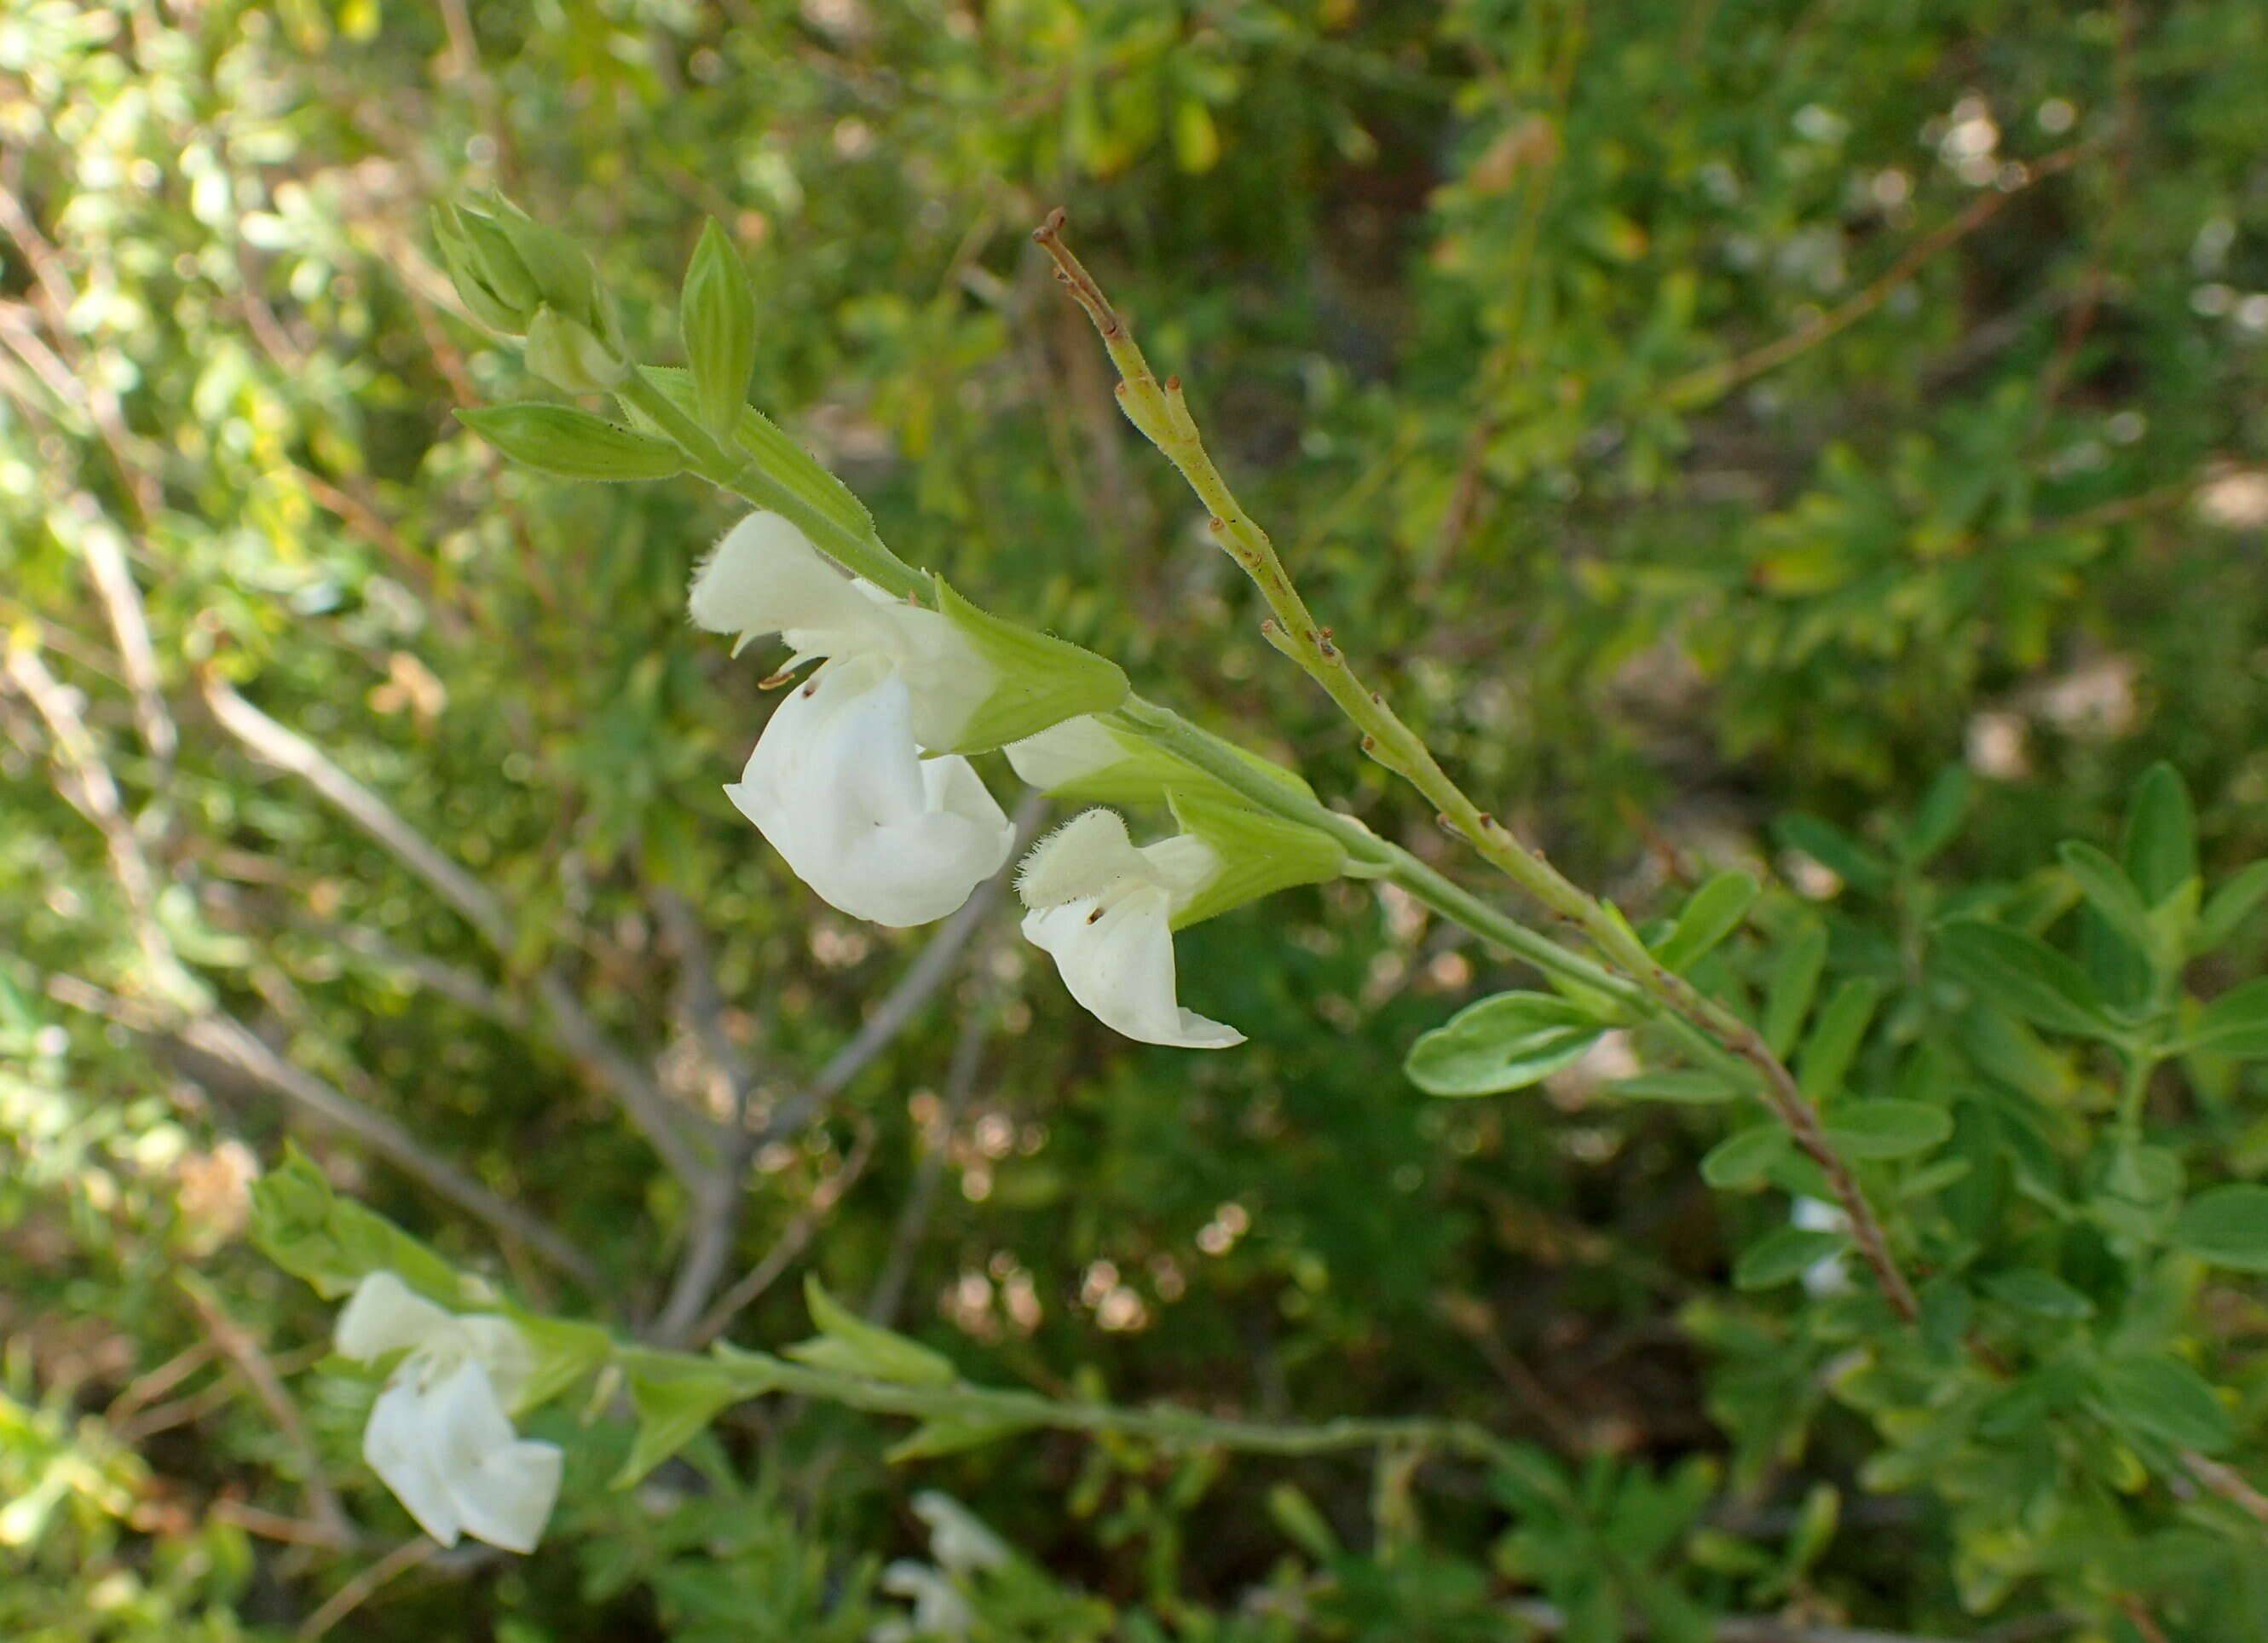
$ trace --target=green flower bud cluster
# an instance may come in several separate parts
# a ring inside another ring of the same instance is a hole
[[[477,320],[499,333],[525,336],[529,367],[571,394],[606,392],[626,379],[631,366],[615,305],[588,256],[567,236],[531,218],[500,195],[490,196],[479,209],[467,203],[436,208],[433,222],[440,253],[461,300]]]

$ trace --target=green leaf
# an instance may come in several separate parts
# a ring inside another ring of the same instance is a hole
[[[1907,861],[1916,867],[1924,865],[1956,837],[1966,819],[1971,799],[1972,784],[1966,767],[1957,763],[1945,767],[1930,785],[1901,839]]]
[[[872,1379],[913,1386],[940,1387],[952,1384],[959,1376],[949,1359],[900,1334],[865,1321],[834,1300],[815,1275],[806,1275],[805,1293],[814,1324],[821,1331],[821,1337],[786,1347],[786,1355],[812,1367],[850,1373]]]
[[[1657,1101],[1682,1104],[1714,1104],[1734,1099],[1742,1093],[1736,1085],[1719,1072],[1699,1070],[1675,1070],[1637,1075],[1606,1085],[1604,1094],[1619,1098]]]
[[[2184,1252],[2213,1264],[2245,1271],[2268,1272],[2268,1187],[2249,1184],[2228,1184],[2207,1190],[2191,1201],[2176,1219],[2169,1234],[2174,1244]]]
[[[2205,1007],[2183,1042],[2183,1049],[2238,1057],[2268,1057],[2268,976],[2262,976],[2233,988]]]
[[[696,417],[711,431],[729,439],[738,427],[756,355],[757,302],[755,289],[742,262],[721,225],[713,217],[707,221],[683,281],[679,315],[681,335],[692,378]]]
[[[2126,818],[2122,851],[2127,873],[2147,905],[2155,906],[2175,893],[2185,880],[2198,876],[2199,871],[2193,810],[2183,778],[2169,763],[2154,764],[2138,783]]]
[[[570,407],[533,402],[457,411],[458,419],[509,457],[541,472],[570,479],[616,481],[664,478],[681,471],[685,462],[674,444],[614,424],[589,412]]]
[[[2118,1426],[2179,1448],[2211,1454],[2227,1448],[2235,1437],[2230,1417],[2210,1385],[2191,1367],[2167,1354],[2137,1355],[2107,1359],[2094,1370],[2095,1390],[2106,1415]]]
[[[2124,870],[2100,850],[2080,841],[2067,841],[2058,846],[2058,855],[2089,903],[2104,920],[2139,953],[2147,957],[2154,954],[2156,943],[2148,908]]]
[[[1853,978],[1842,983],[1831,996],[1803,1044],[1796,1069],[1801,1092],[1815,1104],[1822,1103],[1840,1087],[1873,1016],[1880,994],[1879,984],[1867,978]]]
[[[1762,1183],[1778,1164],[1793,1156],[1793,1144],[1785,1130],[1776,1122],[1755,1125],[1737,1131],[1712,1147],[1700,1160],[1698,1170],[1705,1183],[1720,1190],[1741,1190]]]
[[[2036,939],[2021,932],[1975,919],[1961,917],[1940,925],[1934,952],[1942,967],[1989,1004],[2051,1030],[2108,1039],[2118,1036],[2086,975],[2073,962]]]
[[[369,1272],[382,1270],[394,1271],[414,1290],[453,1310],[464,1305],[463,1286],[454,1269],[430,1248],[359,1204],[338,1197],[313,1160],[291,1145],[283,1165],[261,1176],[252,1187],[254,1241],[280,1268],[305,1280],[327,1300],[346,1295]]]
[[[1776,1057],[1788,1054],[1815,998],[1829,952],[1829,937],[1825,928],[1815,925],[1786,944],[1774,968],[1768,986],[1762,1032]]]
[[[1852,1158],[1879,1160],[1909,1156],[1932,1150],[1951,1137],[1953,1121],[1947,1109],[1924,1101],[1898,1099],[1875,1099],[1840,1105],[1833,1109],[1827,1128],[1828,1139],[1837,1151]]]
[[[2070,1321],[2085,1319],[2095,1313],[2095,1304],[2085,1294],[2049,1272],[2035,1268],[2015,1268],[1985,1276],[1980,1280],[1982,1288],[1992,1296],[2017,1309],[2044,1317]]]
[[[1278,1530],[1321,1565],[1336,1564],[1345,1553],[1327,1518],[1305,1493],[1291,1482],[1280,1482],[1272,1486],[1265,1499],[1266,1510]]]
[[[1844,1250],[1849,1243],[1847,1234],[1784,1227],[1772,1230],[1743,1251],[1734,1268],[1733,1283],[1740,1290],[1764,1289],[1795,1279],[1817,1263]]]
[[[1781,844],[1803,851],[1856,888],[1878,888],[1890,881],[1893,871],[1886,861],[1831,823],[1808,814],[1796,814],[1780,818],[1772,829]]]
[[[928,1419],[887,1451],[884,1458],[891,1463],[961,1453],[1030,1429],[1027,1422],[946,1416]]]
[[[2268,892],[2268,858],[2251,863],[2224,882],[2205,903],[2196,930],[2196,950],[2201,953],[2213,951],[2227,942]]]
[[[1760,889],[1756,879],[1746,872],[1730,871],[1716,874],[1698,888],[1685,904],[1672,932],[1655,950],[1654,957],[1665,969],[1682,974],[1737,928]]]
[[[1404,1061],[1405,1072],[1418,1087],[1433,1095],[1460,1097],[1500,1093],[1528,1087],[1579,1058],[1606,1028],[1593,1017],[1559,998],[1532,992],[1511,991],[1476,1002],[1416,1041]]]
[[[767,1389],[761,1373],[751,1373],[756,1354],[738,1355],[731,1365],[664,1352],[636,1351],[622,1353],[631,1401],[639,1424],[630,1451],[610,1483],[617,1490],[633,1485],[701,1432],[722,1409],[761,1395]]]

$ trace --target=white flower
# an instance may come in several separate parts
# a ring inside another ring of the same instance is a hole
[[[953,747],[995,688],[998,674],[944,615],[899,601],[833,567],[790,520],[760,511],[738,524],[696,574],[688,596],[692,621],[706,630],[737,634],[740,645],[758,634],[777,630],[792,650],[787,670],[816,658],[830,659],[776,710],[731,797],[810,888],[838,910],[887,926],[917,925],[946,916],[1008,858],[1014,829],[966,759],[949,754],[924,760],[921,750]]]
[[[1848,1293],[1852,1286],[1845,1255],[1838,1251],[1822,1256],[1806,1268],[1800,1279],[1805,1291],[1815,1300]],[[1790,1223],[1801,1230],[1847,1234],[1852,1229],[1850,1219],[1841,1206],[1809,1197],[1798,1197],[1792,1202]]]
[[[913,1601],[911,1617],[883,1621],[870,1630],[867,1643],[909,1643],[917,1639],[957,1643],[970,1637],[977,1620],[974,1608],[942,1571],[911,1559],[899,1559],[886,1566],[879,1583],[882,1590]]]
[[[1019,890],[1030,910],[1021,925],[1025,937],[1051,954],[1071,996],[1108,1027],[1141,1042],[1189,1048],[1226,1048],[1243,1041],[1236,1030],[1178,1006],[1170,920],[1220,871],[1219,857],[1204,841],[1185,833],[1137,850],[1116,812],[1099,809],[1083,813],[1034,847],[1019,871]]]
[[[902,927],[945,917],[963,903],[976,885],[1000,869],[1013,846],[1013,827],[965,758],[950,755],[923,760],[909,729],[914,704],[904,674],[877,658],[864,656],[829,664],[779,704],[748,761],[741,780],[725,792],[816,894],[843,912],[880,925]]]
[[[380,1270],[364,1277],[337,1321],[335,1345],[342,1355],[368,1362],[399,1350],[406,1353],[373,1404],[364,1436],[364,1457],[429,1536],[446,1547],[465,1535],[519,1553],[532,1551],[553,1507],[560,1485],[563,1455],[555,1444],[518,1440],[506,1411],[532,1371],[532,1356],[518,1329],[501,1317],[453,1315],[412,1292],[398,1275]]]
[[[912,1600],[911,1616],[886,1619],[869,1631],[867,1643],[913,1643],[913,1639],[945,1639],[955,1643],[970,1637],[978,1618],[966,1595],[955,1582],[955,1577],[1006,1568],[1012,1557],[1005,1543],[961,1504],[938,1491],[924,1491],[913,1496],[912,1509],[931,1529],[931,1549],[935,1566],[910,1559],[897,1559],[886,1566],[879,1584],[884,1591]]]
[[[952,1573],[1004,1569],[1012,1557],[1005,1542],[962,1504],[938,1490],[918,1492],[912,1499],[912,1510],[931,1529],[931,1554],[937,1565]]]

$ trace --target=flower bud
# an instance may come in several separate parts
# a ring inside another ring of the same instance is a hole
[[[756,352],[757,304],[754,285],[725,231],[713,217],[707,223],[684,281],[680,303],[680,326],[702,424],[722,438],[733,438],[739,427]]]
[[[536,222],[500,195],[494,195],[480,210],[462,203],[437,211],[434,224],[443,258],[465,304],[482,323],[507,334],[526,334],[545,306],[600,338],[610,357],[627,351],[613,302],[587,256],[564,234]]]
[[[532,372],[570,394],[607,393],[628,377],[630,364],[609,349],[604,342],[583,324],[545,305],[538,306],[526,330],[525,362]]]
[[[478,322],[500,334],[513,335],[524,330],[529,316],[525,302],[533,298],[534,288],[506,245],[502,251],[508,259],[500,278],[491,274],[466,225],[466,221],[453,207],[437,207],[432,214],[432,225],[442,260],[461,301]]]

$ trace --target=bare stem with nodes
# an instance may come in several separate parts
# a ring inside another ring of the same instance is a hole
[[[1617,910],[1571,882],[1536,849],[1524,844],[1465,793],[1382,695],[1364,683],[1328,627],[1318,624],[1266,534],[1242,508],[1206,450],[1177,378],[1156,379],[1124,319],[1063,239],[1064,213],[1058,209],[1032,236],[1057,265],[1057,276],[1092,320],[1122,379],[1115,392],[1130,421],[1173,463],[1209,512],[1211,535],[1248,576],[1273,613],[1261,626],[1264,637],[1320,685],[1360,732],[1365,754],[1414,786],[1433,806],[1442,823],[1545,908],[1581,932],[1622,985],[1612,990],[1627,1001],[1633,988],[1660,1011],[1690,1049],[1710,1062],[1743,1066],[1801,1152],[1820,1168],[1852,1227],[1854,1241],[1888,1302],[1910,1323],[1919,1315],[1913,1290],[1889,1252],[1881,1226],[1846,1164],[1830,1144],[1817,1112],[1792,1074],[1750,1024],[1657,961]],[[1387,876],[1403,878],[1396,861]],[[1140,724],[1138,704],[1127,716]]]

